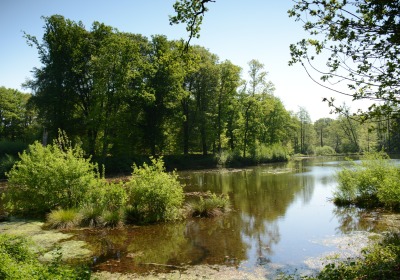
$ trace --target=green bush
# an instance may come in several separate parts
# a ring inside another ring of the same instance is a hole
[[[316,147],[315,150],[315,155],[320,156],[326,156],[335,155],[336,153],[334,149],[332,147],[328,146],[324,146],[322,147]]]
[[[37,257],[29,248],[29,242],[24,238],[6,234],[0,234],[0,279],[9,280],[25,280],[60,279],[58,280],[67,279],[90,279],[90,270],[86,268],[72,268],[61,264],[61,258],[57,258],[52,262],[48,264],[40,263]]]
[[[129,213],[128,220],[140,223],[148,223],[169,220],[179,219],[180,211],[184,198],[183,189],[178,180],[175,172],[171,173],[165,172],[164,164],[162,159],[158,159],[151,158],[151,166],[145,163],[140,167],[134,165],[131,180],[126,184],[129,189],[128,197]]]
[[[364,207],[373,207],[383,205],[394,208],[399,207],[400,203],[400,192],[398,183],[400,180],[400,175],[398,167],[389,159],[388,155],[382,152],[377,152],[373,153],[367,153],[362,159],[360,163],[350,162],[350,166],[342,168],[337,174],[339,185],[337,190],[334,194],[334,202],[337,204],[353,204]]]
[[[102,221],[101,216],[103,212],[103,208],[99,206],[92,203],[85,205],[81,207],[79,213],[80,211],[81,218],[80,225],[85,226],[92,227],[96,227],[102,225]]]
[[[29,151],[20,154],[20,159],[7,174],[9,183],[4,199],[7,204],[7,209],[11,212],[17,212],[41,214],[57,208],[61,208],[65,209],[76,208],[86,201],[88,192],[98,187],[101,181],[97,166],[91,163],[90,160],[83,157],[83,151],[78,147],[73,147],[60,138],[59,141],[45,147],[38,142],[29,146]]]

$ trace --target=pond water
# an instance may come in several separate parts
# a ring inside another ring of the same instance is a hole
[[[180,179],[185,185],[185,192],[203,192],[210,191],[229,195],[233,211],[223,216],[214,218],[196,218],[174,223],[167,223],[138,227],[126,227],[122,229],[92,230],[76,230],[76,239],[87,241],[95,249],[94,270],[125,273],[146,273],[152,270],[163,272],[173,269],[178,269],[199,265],[221,265],[234,267],[238,270],[252,271],[261,268],[279,267],[283,271],[293,271],[307,266],[305,260],[323,255],[335,249],[327,240],[337,237],[342,237],[355,232],[379,230],[373,213],[367,213],[356,208],[342,209],[335,207],[329,199],[336,186],[334,174],[340,165],[340,161],[318,160],[303,160],[280,164],[273,164],[241,169],[222,169],[186,172],[179,172]]]

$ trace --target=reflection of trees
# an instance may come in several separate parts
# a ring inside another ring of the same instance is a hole
[[[308,169],[309,163],[304,161],[298,161],[285,164],[268,165],[230,172],[223,170],[211,172],[195,173],[184,181],[189,186],[187,191],[209,191],[229,194],[234,208],[240,210],[222,220],[227,221],[234,220],[233,224],[235,232],[241,232],[241,236],[235,235],[227,235],[223,239],[226,244],[240,244],[242,248],[246,247],[251,254],[257,254],[248,257],[255,258],[256,264],[263,264],[269,261],[269,257],[273,254],[273,248],[280,240],[279,226],[277,221],[279,217],[284,217],[288,208],[296,199],[300,199],[303,203],[308,203],[311,199],[314,191],[315,181],[314,176],[304,174]],[[192,225],[190,237],[196,239],[195,231],[197,226]],[[222,247],[216,251],[222,251],[226,248]],[[217,241],[216,246],[222,246]],[[235,238],[230,241],[226,238]],[[216,236],[215,240],[221,239]]]
[[[192,259],[191,264],[198,264],[202,263],[213,264],[220,264],[223,262],[230,265],[237,265],[246,258],[246,246],[241,239],[240,226],[241,221],[238,215],[234,215],[228,219],[222,217],[211,219],[197,219],[187,223],[185,235],[191,246],[187,248],[191,251],[188,252]]]
[[[212,172],[196,173],[186,182],[188,186],[193,186],[201,182],[199,189],[191,188],[190,191],[205,191],[209,190],[218,193],[226,193],[230,195],[234,209],[240,209],[238,214],[231,214],[227,220],[235,219],[234,226],[236,232],[241,232],[242,236],[234,235],[236,236],[229,235],[223,238],[227,244],[241,244],[241,248],[246,246],[242,244],[247,242],[247,248],[251,248],[250,251],[256,253],[257,264],[263,264],[269,261],[269,256],[273,255],[273,246],[280,241],[280,234],[277,219],[284,216],[289,206],[299,197],[306,204],[312,197],[315,182],[312,176],[304,176],[296,172],[304,172],[306,168],[301,161],[295,163],[275,165],[269,165],[258,167],[252,169],[238,170],[234,172],[227,172],[225,169],[220,172]],[[222,248],[217,251],[223,251],[227,249]],[[193,232],[197,226],[192,226]],[[235,238],[235,240],[229,240],[226,238]],[[196,238],[194,233],[191,238]],[[221,246],[221,244],[216,244],[216,246]]]
[[[349,233],[353,231],[370,231],[375,229],[378,224],[378,220],[377,216],[380,215],[376,212],[372,212],[367,210],[354,207],[337,207],[333,209],[333,213],[337,218],[339,225],[338,229],[342,233]]]

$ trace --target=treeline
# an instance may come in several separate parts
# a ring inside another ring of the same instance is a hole
[[[98,22],[94,23],[89,31],[80,22],[75,22],[56,15],[45,18],[44,35],[41,43],[36,37],[26,34],[27,43],[37,48],[42,67],[33,69],[33,78],[24,84],[35,94],[25,94],[12,89],[0,88],[0,139],[7,142],[8,150],[14,142],[30,143],[35,139],[50,143],[61,128],[76,143],[80,144],[86,153],[104,163],[111,158],[133,158],[144,155],[213,155],[222,163],[238,159],[256,162],[283,160],[295,153],[308,154],[319,153],[317,147],[330,146],[330,151],[342,153],[384,148],[394,149],[398,137],[393,132],[397,122],[380,121],[370,125],[361,125],[353,118],[342,116],[336,120],[322,119],[313,124],[307,111],[300,107],[297,113],[287,111],[279,98],[274,95],[274,85],[269,81],[263,64],[255,60],[249,62],[248,80],[243,80],[241,68],[228,61],[221,61],[217,56],[201,46],[192,46],[186,52],[184,42],[168,40],[165,36],[158,35],[147,38],[141,35],[122,32]],[[372,125],[377,129],[371,130]]]

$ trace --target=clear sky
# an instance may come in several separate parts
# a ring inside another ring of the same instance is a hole
[[[287,109],[296,112],[300,106],[305,107],[314,121],[322,117],[337,117],[329,114],[330,109],[327,104],[322,102],[323,97],[335,97],[339,104],[344,101],[354,109],[360,106],[340,95],[320,87],[311,80],[300,65],[287,66],[290,58],[289,45],[307,37],[299,23],[288,17],[287,12],[293,5],[292,0],[218,0],[209,5],[210,11],[206,14],[202,27],[200,39],[193,39],[191,43],[203,46],[219,56],[221,60],[229,60],[242,67],[244,78],[248,70],[247,63],[252,59],[257,59],[265,65],[265,70],[269,72],[268,79],[274,83],[276,88],[275,95],[281,99]],[[59,14],[74,21],[82,21],[88,30],[94,21],[99,21],[125,32],[138,33],[149,37],[155,34],[164,34],[170,39],[188,38],[184,26],[169,26],[169,16],[174,13],[172,5],[176,0],[10,0],[0,0],[0,86],[17,89],[28,92],[20,86],[26,79],[31,77],[31,69],[41,66],[36,49],[27,45],[23,35],[23,31],[42,40],[44,22],[41,16],[49,16]]]

